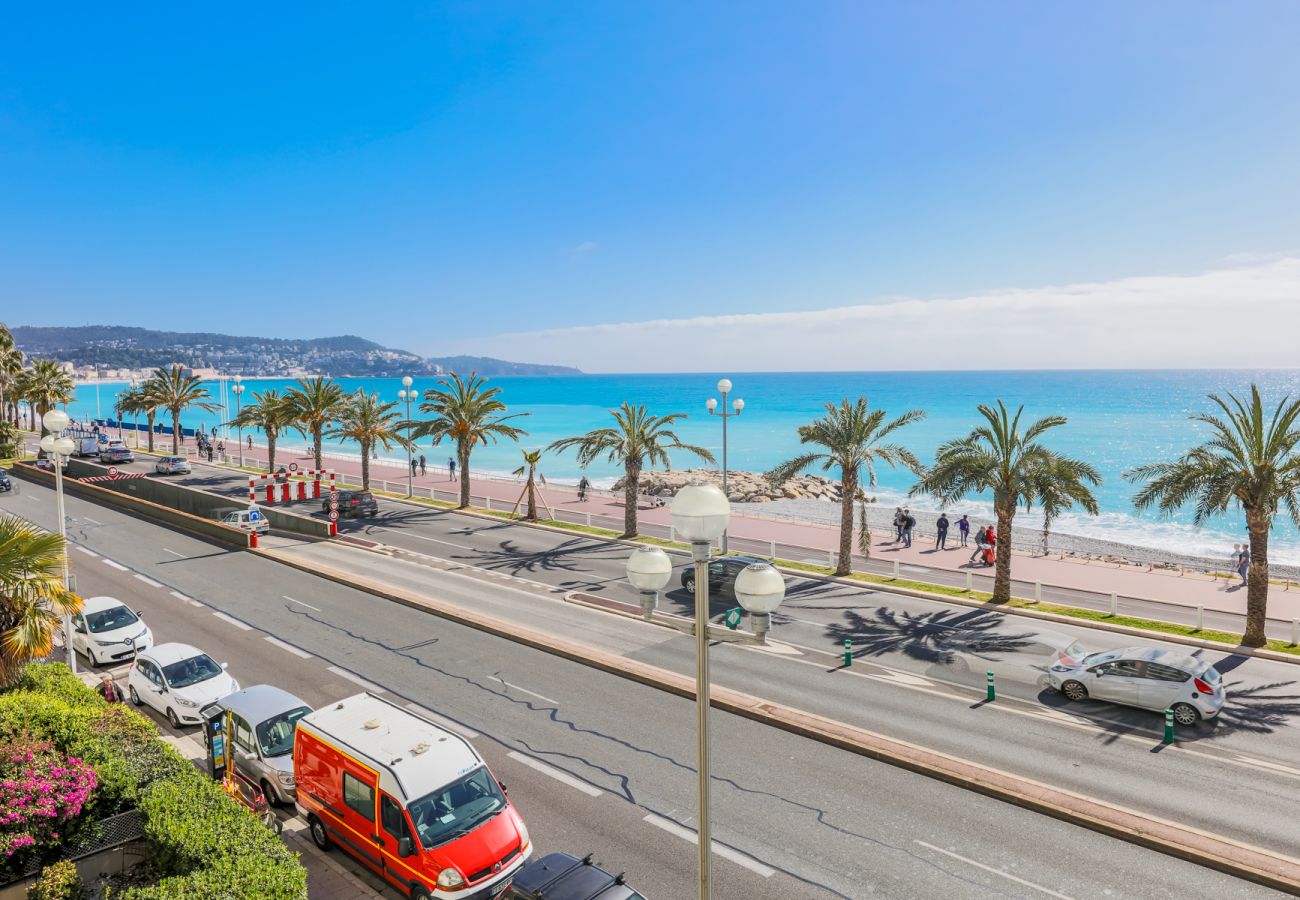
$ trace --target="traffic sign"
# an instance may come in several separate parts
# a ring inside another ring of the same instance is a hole
[[[329,520],[333,522],[338,520],[339,516],[337,509],[332,509],[328,515]]]
[[[120,471],[116,467],[109,467],[108,472],[109,477],[116,477]]]
[[[299,468],[298,464],[291,462],[288,467],[289,471],[296,472]]]
[[[339,508],[339,504],[336,502],[332,502],[329,506],[329,510],[336,513]]]
[[[249,509],[249,521],[255,522],[261,520],[261,515],[259,510],[255,509]]]
[[[742,615],[742,608],[733,608],[727,612],[724,620],[727,627],[733,630],[737,628],[740,623]]]

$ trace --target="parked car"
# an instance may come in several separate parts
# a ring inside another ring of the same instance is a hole
[[[251,531],[261,535],[269,533],[270,529],[269,522],[258,508],[254,507],[248,509],[232,511],[220,515],[219,521],[223,524],[247,531]]]
[[[0,493],[7,492],[13,489],[13,483],[11,478],[7,469],[0,469]]]
[[[1190,727],[1203,719],[1211,719],[1218,715],[1226,699],[1220,673],[1210,664],[1189,655],[1148,647],[1131,647],[1091,654],[1072,665],[1062,663],[1051,667],[1048,673],[1049,684],[1075,703],[1090,698],[1156,711],[1172,710],[1176,724]]]
[[[238,682],[226,673],[226,663],[219,664],[197,648],[182,643],[165,643],[138,654],[128,676],[128,696],[133,704],[150,706],[166,716],[173,728],[201,723],[200,708],[239,690]]]
[[[581,859],[565,852],[553,852],[528,864],[517,873],[507,900],[645,900],[644,896],[625,884],[623,874],[613,875],[593,863],[591,854]]]
[[[313,839],[322,850],[335,846],[357,856],[406,896],[419,898],[457,897],[493,900],[503,896],[533,850],[528,831],[500,784],[469,741],[384,698],[363,693],[324,706],[298,720],[294,754],[298,808],[307,821]]]
[[[129,658],[153,646],[152,632],[137,613],[115,598],[107,596],[96,596],[85,600],[80,612],[72,617],[73,632],[71,640],[74,650],[80,652],[95,666]]]
[[[72,455],[78,457],[96,456],[100,454],[101,447],[100,435],[80,435],[73,438],[75,445],[75,449]]]
[[[212,706],[219,707],[227,716],[225,730],[231,742],[233,760],[236,770],[261,788],[268,802],[274,805],[293,802],[296,791],[293,755],[297,721],[313,710],[307,703],[280,688],[266,684],[251,686],[216,701]],[[207,719],[214,716],[209,706],[202,712]]]
[[[99,459],[101,463],[127,463],[134,462],[134,456],[131,450],[119,441],[112,441],[99,449]]]
[[[191,466],[187,457],[181,456],[163,456],[158,459],[155,465],[155,472],[159,474],[187,474],[191,473]]]
[[[710,561],[708,568],[710,596],[734,596],[734,582],[739,573],[750,565],[757,563],[766,564],[769,560],[745,556],[729,556]],[[683,570],[681,577],[681,585],[689,592],[695,592],[695,574],[693,566],[687,565]]]
[[[378,514],[379,510],[377,501],[370,491],[358,490],[340,490],[339,495],[339,518],[374,516]],[[323,501],[323,512],[328,513],[330,508],[329,496],[325,495]]]

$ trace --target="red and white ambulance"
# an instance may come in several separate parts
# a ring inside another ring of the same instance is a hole
[[[411,898],[456,898],[462,900],[492,900],[504,894],[532,851],[527,828],[479,754],[466,740],[389,701],[364,692],[316,710],[298,720],[294,752],[298,807],[308,822],[313,839],[323,850],[338,845]]]

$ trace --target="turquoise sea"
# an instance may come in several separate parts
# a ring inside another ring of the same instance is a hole
[[[796,427],[819,415],[825,402],[862,395],[894,415],[913,408],[927,411],[926,419],[902,431],[898,437],[928,463],[940,442],[966,433],[977,421],[976,404],[998,400],[1026,407],[1026,418],[1061,413],[1070,421],[1047,438],[1056,449],[1089,460],[1105,477],[1098,494],[1101,516],[1066,515],[1056,530],[1190,553],[1222,555],[1245,536],[1239,515],[1231,515],[1205,529],[1192,529],[1188,511],[1168,521],[1153,513],[1138,515],[1129,502],[1134,488],[1120,474],[1133,465],[1172,457],[1204,434],[1186,415],[1208,408],[1207,393],[1246,392],[1255,381],[1271,402],[1300,389],[1300,370],[1182,370],[1178,371],[906,372],[728,374],[734,385],[732,396],[745,399],[744,414],[728,421],[728,462],[731,469],[765,470],[800,451]],[[599,375],[564,377],[504,377],[491,379],[512,411],[528,414],[515,421],[530,432],[521,445],[532,448],[609,423],[609,410],[624,401],[647,404],[654,413],[687,412],[679,430],[683,441],[707,446],[721,459],[721,420],[708,414],[704,402],[716,394],[717,374],[666,375]],[[124,386],[82,385],[69,412],[79,418],[111,417],[115,393]],[[480,472],[508,473],[518,465],[519,448],[509,443],[476,449],[473,466]],[[891,505],[912,483],[907,472],[879,470],[878,502]],[[1276,561],[1300,562],[1300,534],[1288,523],[1278,524],[1276,536]],[[339,379],[346,391],[364,389],[396,402],[400,379]],[[575,481],[581,474],[571,454],[545,458],[541,471],[552,481]],[[619,473],[616,467],[601,461],[589,473],[596,484],[609,484]],[[208,427],[223,420],[219,414],[199,412],[186,416],[185,425]],[[291,380],[245,379],[249,392],[290,386]],[[448,448],[423,448],[432,465],[446,466]],[[976,497],[958,509],[979,514],[988,507]],[[695,458],[681,453],[672,460],[676,468],[696,466]],[[416,389],[433,386],[433,378],[417,381]],[[287,443],[304,447],[306,442],[295,434]],[[221,386],[214,382],[208,388],[219,399]],[[231,417],[235,398],[227,393]]]

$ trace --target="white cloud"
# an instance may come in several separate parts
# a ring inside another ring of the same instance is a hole
[[[1292,367],[1300,365],[1300,258],[1290,257],[1262,264],[1224,268],[1189,276],[1154,276],[1030,289],[1010,289],[948,299],[889,298],[876,303],[806,312],[780,312],[617,323],[502,334],[467,341],[463,352],[578,366],[592,372],[977,369],[1239,367]]]

